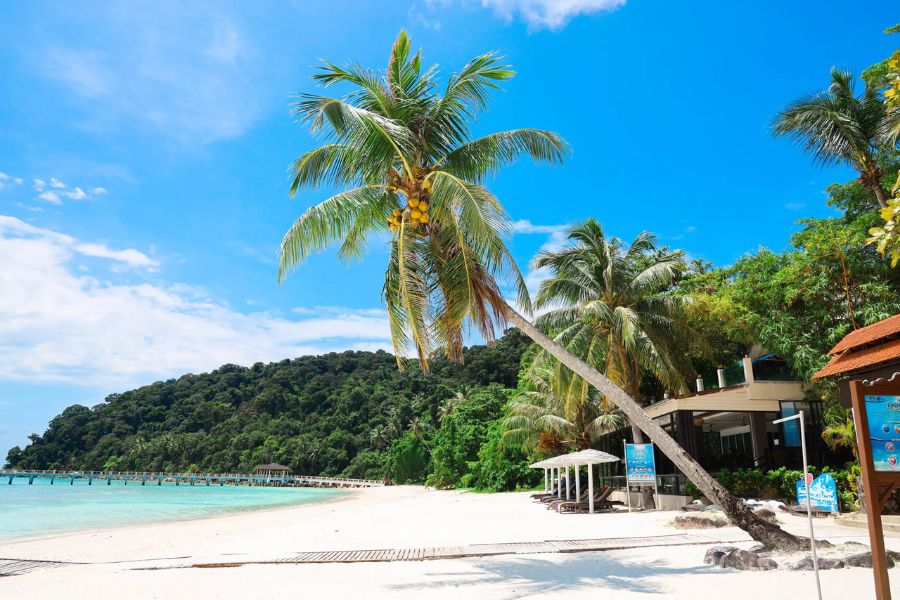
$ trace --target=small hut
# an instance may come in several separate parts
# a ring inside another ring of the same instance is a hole
[[[273,463],[259,465],[256,469],[256,475],[260,477],[271,478],[279,478],[288,476],[290,473],[290,468],[281,464]]]
[[[812,379],[833,378],[837,380],[841,403],[848,408],[851,404],[849,386],[849,379],[856,379],[872,381],[880,379],[889,380],[900,377],[900,315],[896,315],[873,324],[853,331],[843,338],[828,354],[832,357],[829,363],[813,376]]]

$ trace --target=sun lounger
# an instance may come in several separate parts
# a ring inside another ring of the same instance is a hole
[[[564,498],[553,498],[546,502],[547,508],[553,510],[557,510],[558,505],[565,502],[573,502],[573,500],[568,499]],[[580,496],[574,500],[574,502],[582,502],[587,500],[588,494],[587,490],[583,490]]]
[[[600,510],[607,510],[622,503],[618,501],[612,501],[608,499],[613,490],[607,486],[594,495],[594,507],[595,511]],[[587,512],[590,508],[590,503],[586,500],[579,502],[562,502],[557,505],[557,510],[559,513],[568,512]]]

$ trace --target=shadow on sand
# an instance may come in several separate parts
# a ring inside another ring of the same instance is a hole
[[[456,587],[463,588],[468,585],[489,585],[503,582],[514,587],[510,592],[510,598],[553,592],[562,592],[588,588],[597,592],[610,591],[625,591],[649,594],[665,594],[666,590],[654,578],[662,576],[700,574],[714,576],[725,572],[710,566],[676,568],[658,564],[629,561],[624,561],[603,551],[568,555],[561,561],[538,557],[506,556],[486,560],[482,559],[468,561],[477,569],[471,573],[449,572],[435,572],[427,573],[429,580],[412,584],[398,584],[388,587],[398,591],[427,590],[431,588]]]

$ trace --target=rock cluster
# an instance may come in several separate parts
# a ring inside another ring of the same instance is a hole
[[[734,568],[740,570],[756,571],[773,570],[778,568],[778,564],[773,559],[764,557],[759,557],[757,553],[728,546],[718,546],[708,550],[704,558],[704,564],[715,564],[723,568]]]
[[[688,514],[678,515],[674,520],[674,527],[680,529],[706,529],[723,527],[727,525],[727,520],[717,515],[708,513],[690,513]]]

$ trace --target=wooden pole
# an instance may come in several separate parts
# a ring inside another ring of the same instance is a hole
[[[850,387],[861,469],[866,501],[866,510],[875,583],[876,600],[891,600],[891,594],[887,568],[883,529],[881,515],[882,505],[878,488],[878,477],[874,468],[865,397],[877,393],[866,389],[861,381],[851,380]]]

